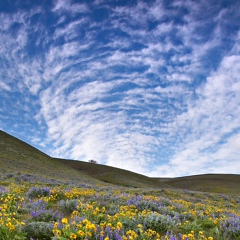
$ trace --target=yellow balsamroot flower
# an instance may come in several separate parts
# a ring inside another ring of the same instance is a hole
[[[104,207],[102,207],[102,212],[103,214],[106,210],[106,208]]]
[[[88,222],[86,225],[86,230],[90,230],[91,228],[91,223]]]
[[[70,228],[70,224],[67,224],[65,227],[66,231],[67,230]]]
[[[57,228],[58,226],[58,222],[55,222],[53,228]]]
[[[3,204],[2,207],[3,208],[2,211],[5,209],[5,210],[9,207],[5,204]]]
[[[87,236],[92,237],[92,233],[90,232],[86,232]]]
[[[144,235],[148,237],[151,237],[157,234],[156,231],[152,230],[153,229],[148,229],[148,230],[144,232]]]
[[[74,226],[76,226],[78,228],[82,228],[82,224],[80,223],[77,224],[74,220]]]
[[[70,235],[70,239],[72,239],[76,240],[77,239],[77,235],[73,233],[71,234]]]
[[[77,225],[77,224],[74,220],[72,223],[73,226]]]
[[[6,225],[8,227],[12,226],[10,225],[12,224],[8,222]]]
[[[109,237],[105,237],[104,240],[109,240]]]
[[[52,231],[56,237],[62,236],[61,235],[61,230],[57,229]]]
[[[84,223],[86,225],[89,221],[86,219],[84,219],[83,221],[83,225]]]
[[[86,234],[81,230],[80,230],[76,233],[81,237],[82,237]]]
[[[122,227],[122,223],[121,222],[117,222],[117,228],[119,231]]]
[[[12,231],[16,229],[15,228],[12,224],[10,227],[11,232]]]
[[[190,233],[186,236],[188,236],[188,239],[193,239],[194,237],[194,235]]]
[[[188,239],[186,238],[189,237],[185,234],[182,235],[182,240]]]
[[[138,235],[135,231],[131,230],[130,230],[125,233],[128,235],[129,239],[134,239],[138,237]]]
[[[80,215],[79,214],[79,212],[75,210],[74,210],[71,215],[72,217]]]
[[[63,218],[62,220],[62,224],[68,224],[68,222],[67,218]]]

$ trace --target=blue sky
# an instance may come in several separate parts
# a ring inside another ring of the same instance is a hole
[[[236,0],[211,1],[207,0],[192,1],[188,0],[133,0],[129,1],[117,0],[74,1],[70,0],[49,0],[27,1],[3,0],[0,4],[0,128],[5,131],[25,141],[52,156],[87,161],[92,158],[100,163],[126,169],[149,176],[160,177],[172,177],[208,173],[240,173],[240,24],[240,1]]]

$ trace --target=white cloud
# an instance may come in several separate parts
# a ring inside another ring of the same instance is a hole
[[[0,82],[0,90],[3,90],[10,91],[11,89],[9,85],[3,82]]]
[[[11,100],[10,90],[18,93],[25,103],[14,106],[26,112],[28,117],[36,120],[44,133],[50,146],[47,150],[50,155],[84,160],[95,159],[103,163],[145,173],[147,166],[151,165],[158,170],[153,172],[148,170],[149,174],[157,176],[171,175],[178,176],[190,173],[229,169],[226,162],[227,156],[235,164],[238,151],[239,101],[240,84],[238,75],[240,71],[239,45],[235,44],[231,51],[226,54],[229,49],[222,49],[218,61],[225,55],[220,64],[216,63],[215,70],[206,64],[211,50],[222,46],[223,38],[228,37],[224,33],[222,24],[230,10],[219,12],[212,9],[214,18],[204,12],[209,3],[205,1],[194,3],[190,1],[174,1],[171,7],[166,9],[162,1],[148,3],[140,1],[133,7],[109,7],[105,1],[94,1],[109,10],[109,19],[103,23],[91,22],[91,8],[86,4],[76,4],[72,1],[59,1],[54,2],[53,12],[56,22],[51,25],[52,33],[40,22],[35,26],[31,25],[31,17],[42,9],[34,9],[29,12],[20,12],[10,15],[0,14],[0,28],[1,32],[0,43],[1,63],[0,73],[1,79],[0,88]],[[13,23],[19,23],[19,30],[12,36],[10,30]],[[206,34],[202,34],[201,28],[207,31],[208,24],[213,24],[213,29]],[[35,42],[28,48],[35,33],[39,33]],[[239,42],[239,36],[233,35],[230,42]],[[210,163],[210,158],[218,164],[215,170]],[[33,142],[39,144],[39,135]],[[39,51],[31,52],[32,48],[37,47]],[[182,23],[175,22],[181,16]],[[154,22],[155,26],[150,26],[149,22]],[[203,13],[204,21],[200,19]],[[104,34],[99,40],[100,33]],[[188,168],[191,162],[192,169]],[[136,49],[131,48],[136,44]]]
[[[178,116],[170,126],[174,128],[174,131],[179,131],[182,136],[183,140],[177,152],[170,161],[162,166],[158,167],[156,171],[151,172],[150,175],[161,176],[175,176],[191,174],[196,174],[210,172],[221,172],[238,173],[238,166],[240,150],[239,145],[239,132],[240,124],[238,120],[240,117],[240,87],[239,83],[240,59],[240,55],[231,55],[224,57],[217,71],[212,73],[207,79],[207,82],[197,89],[198,98],[186,112]],[[187,134],[185,138],[183,134]]]
[[[57,0],[56,2],[55,0],[55,5],[53,9],[53,12],[61,13],[64,12],[70,12],[70,14],[84,13],[89,11],[89,10],[86,4],[83,4],[73,3],[73,1],[69,0]]]

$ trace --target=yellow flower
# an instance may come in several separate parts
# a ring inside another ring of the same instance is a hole
[[[77,235],[73,233],[71,234],[70,235],[70,239],[72,239],[76,240],[77,239]]]
[[[58,226],[58,222],[55,222],[53,228],[57,228]]]
[[[90,232],[85,233],[90,237],[92,237],[92,233]]]
[[[79,230],[78,233],[79,236],[82,237],[85,235],[83,231],[81,230]]]
[[[62,220],[62,224],[68,224],[68,222],[67,218],[63,218]]]
[[[61,236],[61,230],[55,229],[57,230],[53,230],[54,235],[57,237]]]
[[[67,230],[70,228],[70,224],[67,224],[65,227],[66,231]]]
[[[16,229],[15,228],[12,224],[10,227],[11,232],[12,231]]]
[[[142,228],[144,226],[142,224],[138,224],[137,226],[138,228]]]
[[[119,222],[117,224],[117,228],[119,231],[122,227],[122,224],[123,223]]]

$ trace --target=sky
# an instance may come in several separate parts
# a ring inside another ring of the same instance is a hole
[[[82,1],[65,0],[0,0],[0,129],[34,146],[50,156],[85,161],[93,159],[99,163],[125,169],[152,177],[174,177],[210,173],[231,173],[240,174],[240,10],[240,1],[236,0],[89,0]]]

